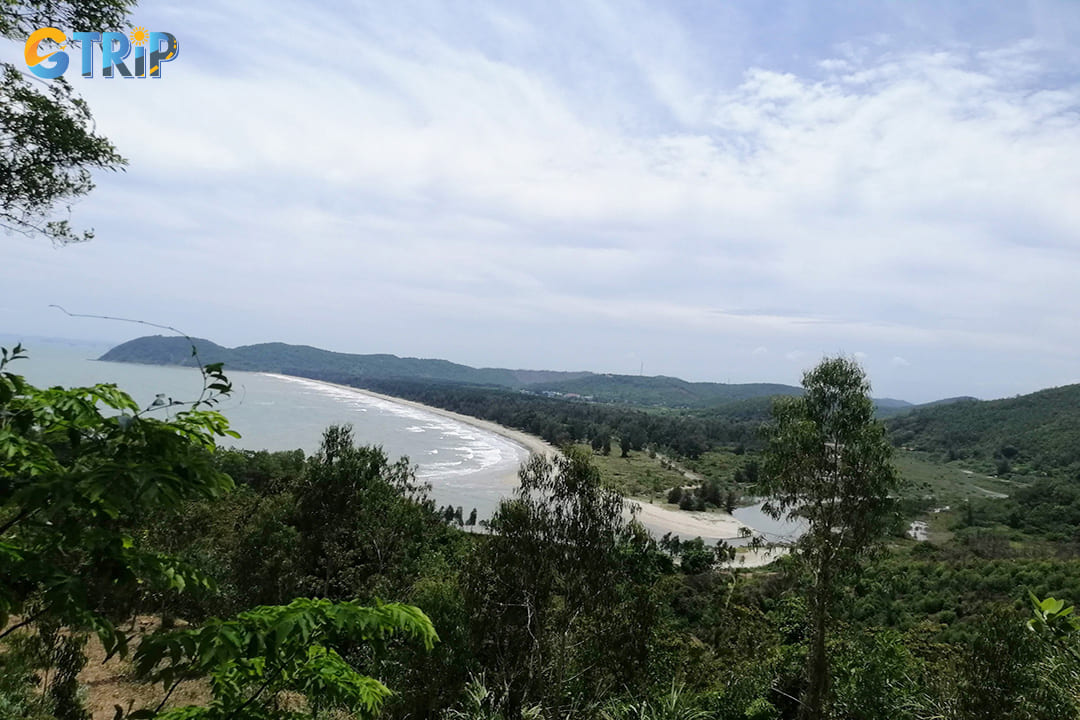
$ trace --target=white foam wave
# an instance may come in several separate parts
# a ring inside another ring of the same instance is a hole
[[[515,469],[529,454],[525,448],[500,435],[427,410],[367,395],[361,392],[326,384],[316,381],[271,373],[262,374],[299,385],[306,391],[340,400],[355,410],[363,412],[373,409],[378,412],[416,422],[404,429],[410,433],[438,432],[441,439],[458,443],[447,450],[458,457],[457,461],[437,462],[422,462],[418,465],[417,476],[434,483],[486,471],[501,465]],[[432,449],[429,454],[439,455],[438,449]]]

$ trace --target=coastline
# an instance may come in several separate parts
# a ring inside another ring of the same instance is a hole
[[[706,541],[729,540],[739,537],[739,530],[748,526],[727,513],[673,510],[624,496],[624,501],[628,515],[632,504],[638,506],[637,520],[658,537],[669,532],[686,539],[700,537]],[[413,401],[343,384],[280,373],[260,373],[269,376],[286,377],[315,383],[410,407],[457,421],[462,423],[503,437],[522,447],[530,453],[557,454],[559,449],[539,437],[486,420]]]
[[[259,373],[269,376],[286,377],[324,385],[424,411],[433,414],[452,419],[467,425],[493,433],[511,441],[532,453],[545,454],[554,454],[558,452],[556,448],[539,437],[489,421],[409,400],[343,384],[280,373]]]

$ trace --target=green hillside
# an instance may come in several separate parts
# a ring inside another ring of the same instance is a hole
[[[649,377],[535,370],[476,368],[439,359],[404,358],[388,354],[352,354],[329,351],[307,346],[272,343],[227,348],[207,340],[158,335],[142,337],[119,345],[100,357],[107,361],[170,365],[193,365],[192,341],[197,348],[201,362],[225,362],[227,369],[325,376],[331,375],[358,379],[411,379],[524,389],[553,396],[579,396],[598,402],[626,404],[646,407],[705,408],[753,399],[763,399],[780,394],[798,394],[802,390],[794,386],[762,383],[748,384],[695,383],[664,376]],[[767,410],[767,401],[760,408]]]
[[[978,399],[970,396],[960,396],[947,398],[916,405],[905,401],[888,399],[874,399],[877,418],[882,419],[894,417],[920,409],[962,402],[974,401]]]
[[[146,336],[119,345],[106,352],[100,359],[105,361],[168,365],[193,365],[192,341],[198,350],[199,358],[203,363],[224,362],[228,369],[253,371],[295,373],[343,374],[364,378],[407,378],[519,388],[534,382],[548,382],[561,378],[571,379],[579,377],[584,373],[517,370],[487,368],[479,369],[439,359],[404,358],[388,354],[352,354],[329,351],[308,346],[279,343],[265,343],[234,348],[225,348],[208,340],[196,338],[190,341],[185,338],[172,336]]]
[[[924,407],[887,420],[894,444],[940,455],[946,460],[963,460],[969,465],[1002,475],[1017,474],[1025,475],[1062,474],[1072,477],[1080,476],[1080,385],[1070,385],[1007,399],[988,401],[964,399],[949,403]]]

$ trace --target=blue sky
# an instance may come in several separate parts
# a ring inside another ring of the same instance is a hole
[[[47,306],[168,323],[229,346],[277,339],[341,350],[444,358],[476,365],[669,374],[695,380],[793,382],[824,353],[856,354],[868,370],[876,393],[918,401],[963,394],[998,397],[1080,380],[1080,2],[769,2],[323,3],[309,10],[273,0],[256,4],[198,2],[137,8],[133,23],[177,35],[182,50],[157,82],[71,78],[105,132],[132,163],[126,173],[99,176],[96,192],[75,206],[73,220],[98,231],[94,242],[55,250],[39,239],[0,235],[0,331],[121,341],[140,333],[131,326],[68,319]],[[17,59],[22,48],[11,43],[2,56]]]

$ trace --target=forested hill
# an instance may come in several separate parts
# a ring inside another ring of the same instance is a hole
[[[227,369],[305,374],[335,373],[376,379],[403,378],[518,388],[537,383],[576,379],[588,373],[477,368],[438,359],[404,358],[389,354],[352,354],[329,351],[308,346],[279,343],[266,343],[230,348],[226,348],[208,340],[194,338],[201,363],[225,362]],[[165,365],[195,365],[191,343],[187,338],[171,336],[146,336],[118,345],[107,352],[99,359],[107,361]]]
[[[702,408],[743,400],[801,393],[801,389],[790,385],[761,383],[731,384],[686,381],[676,378],[660,376],[653,377],[571,372],[477,368],[436,359],[404,358],[387,354],[349,354],[281,343],[270,343],[228,348],[204,339],[194,339],[202,363],[225,362],[226,369],[277,372],[314,376],[347,376],[354,379],[408,379],[481,385],[530,391],[555,397],[581,398],[598,402],[645,406]],[[193,365],[192,346],[186,338],[171,336],[146,336],[124,343],[108,351],[100,359],[108,361],[166,365]]]
[[[942,455],[944,459],[968,460],[1000,474],[1064,474],[1070,477],[1080,477],[1080,385],[1069,385],[1012,398],[992,401],[964,400],[924,407],[887,420],[895,444]]]

